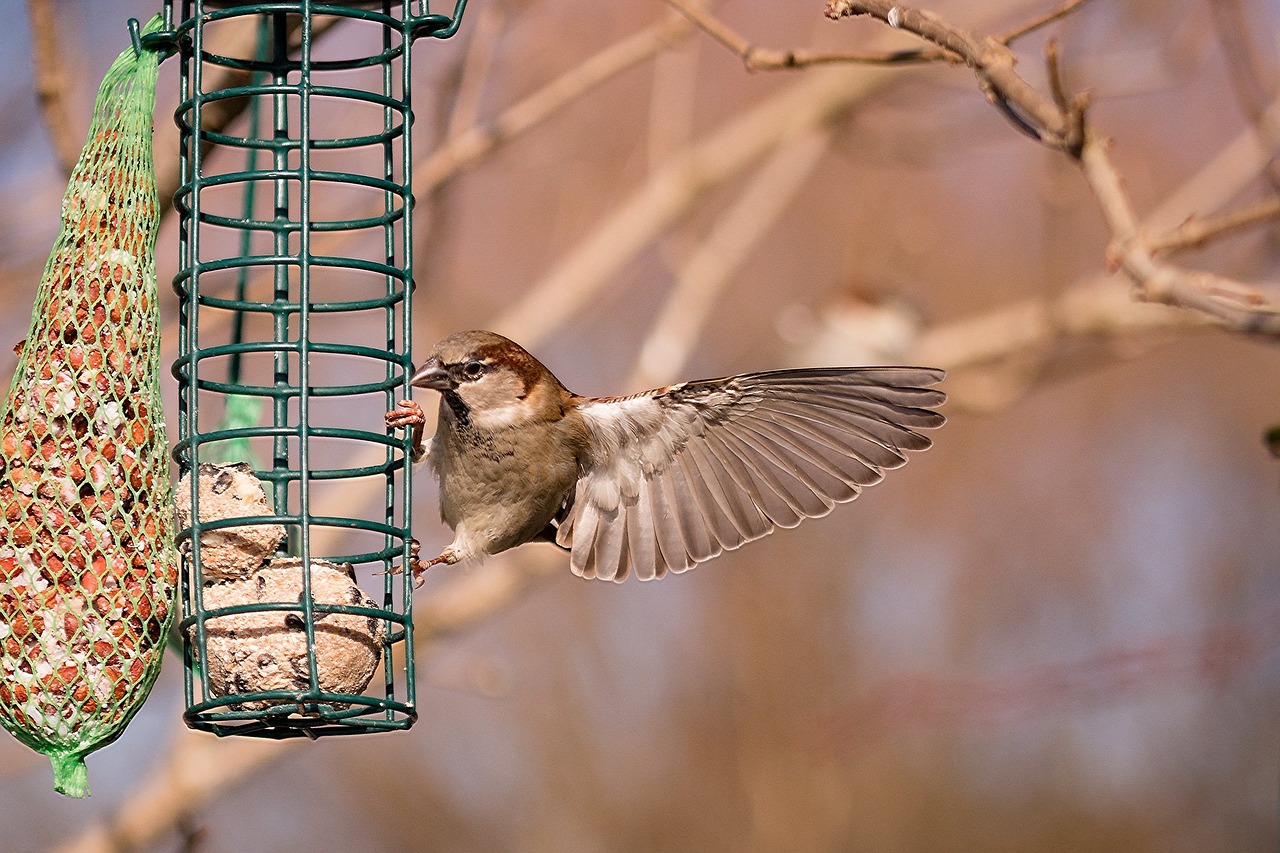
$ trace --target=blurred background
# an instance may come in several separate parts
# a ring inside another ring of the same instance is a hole
[[[457,37],[415,45],[416,353],[458,328],[491,328],[521,341],[580,394],[624,393],[675,380],[802,364],[921,363],[948,368],[949,421],[931,450],[847,507],[661,582],[612,584],[575,579],[556,549],[533,544],[478,566],[433,570],[418,597],[420,722],[406,733],[282,743],[217,738],[183,729],[181,661],[171,654],[154,692],[122,739],[89,759],[93,798],[77,802],[52,793],[47,762],[7,735],[0,739],[0,816],[5,850],[570,851],[1274,850],[1280,785],[1280,472],[1263,436],[1280,418],[1280,363],[1273,341],[1218,329],[1193,312],[1132,302],[1127,280],[1106,274],[1106,227],[1074,164],[1021,135],[987,103],[964,66],[829,66],[757,72],[661,2],[472,0]],[[1276,164],[1280,7],[1269,0],[1128,0],[1084,3],[1063,20],[1015,42],[1024,75],[1043,87],[1045,38],[1059,38],[1068,89],[1092,91],[1094,129],[1108,136],[1139,213],[1154,232],[1271,197],[1280,190]],[[34,67],[53,68],[77,153],[103,70],[128,41],[125,20],[159,12],[159,0],[3,0],[0,183],[0,342],[20,341],[57,222],[66,175],[37,99]],[[871,19],[826,20],[819,2],[728,0],[713,7],[719,20],[761,47],[880,51],[916,45]],[[1180,262],[1253,282],[1280,274],[1275,226],[1262,224],[1179,256]],[[927,7],[979,32],[1000,33],[1054,9],[1054,0],[935,0]],[[176,222],[168,216],[158,248],[167,365],[176,351]],[[431,555],[448,542],[429,473],[417,471],[415,533]],[[175,159],[176,60],[163,64],[155,140],[161,169]],[[33,39],[29,11],[54,13],[57,31]],[[316,49],[358,36],[336,25]],[[165,375],[172,433],[177,393]]]

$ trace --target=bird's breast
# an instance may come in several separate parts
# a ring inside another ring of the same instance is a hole
[[[456,423],[448,424],[442,420],[429,457],[440,482],[441,518],[460,536],[474,542],[477,550],[492,554],[533,539],[548,525],[576,484],[579,464],[573,448],[566,445],[555,423],[532,424],[515,429],[484,431]]]

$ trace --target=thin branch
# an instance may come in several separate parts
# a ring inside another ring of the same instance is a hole
[[[1080,155],[1080,162],[1112,234],[1112,241],[1108,253],[1110,266],[1124,271],[1130,278],[1140,299],[1199,310],[1238,331],[1271,336],[1280,335],[1280,304],[1256,287],[1208,272],[1186,269],[1157,261],[1147,244],[1119,175],[1108,152],[1109,142],[1090,133]]]
[[[68,109],[69,77],[60,42],[61,30],[49,0],[26,0],[32,43],[32,55],[34,70],[34,85],[43,122],[50,136],[59,168],[64,177],[69,177],[79,156],[83,141],[83,131],[78,132]]]
[[[1251,125],[1244,128],[1226,144],[1193,175],[1186,180],[1145,217],[1144,228],[1149,234],[1177,228],[1187,219],[1187,211],[1198,211],[1205,215],[1218,211],[1254,183],[1272,157],[1272,151],[1262,145],[1255,128]],[[1280,99],[1276,99],[1266,110],[1271,120],[1280,120]]]
[[[748,70],[798,69],[823,64],[902,64],[931,62],[943,60],[959,61],[958,57],[945,51],[933,50],[908,50],[869,54],[859,53],[811,51],[803,48],[786,50],[759,47],[725,24],[694,0],[665,0],[668,4],[733,53],[741,58]]]
[[[964,61],[960,55],[950,50],[928,48],[866,53],[862,52],[817,51],[804,48],[776,49],[758,46],[730,27],[695,0],[666,0],[666,2],[731,52],[740,57],[749,71],[797,69],[826,64],[853,64],[894,65],[917,64],[941,61],[955,63]],[[1070,14],[1087,0],[1069,0],[1056,10],[1039,16],[1014,28],[997,39],[1006,45]]]
[[[1201,218],[1193,216],[1181,225],[1158,238],[1148,240],[1148,248],[1155,256],[1187,249],[1198,248],[1219,237],[1246,229],[1268,221],[1280,219],[1280,198],[1270,198],[1246,208],[1217,217]]]
[[[1011,45],[1014,41],[1065,18],[1086,2],[1088,0],[1069,0],[1054,10],[1032,19],[1017,27],[997,37],[998,41],[1007,46]]]
[[[1123,270],[1132,282],[1136,298],[1198,310],[1237,331],[1280,337],[1280,304],[1272,291],[1204,271],[1187,269],[1157,260],[1109,152],[1110,141],[1086,128],[1084,99],[1078,96],[1063,106],[1064,97],[1045,96],[1015,71],[1015,57],[1003,43],[956,26],[931,12],[899,4],[893,0],[828,0],[826,15],[833,19],[867,14],[962,56],[992,100],[1023,129],[1030,129],[1040,141],[1076,160],[1101,208],[1112,237],[1107,260],[1112,269]]]

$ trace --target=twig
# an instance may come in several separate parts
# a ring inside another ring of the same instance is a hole
[[[61,55],[59,40],[61,32],[49,0],[27,0],[27,8],[32,41],[32,54],[34,69],[34,84],[41,115],[52,142],[59,169],[65,177],[69,177],[79,156],[83,140],[83,132],[78,133],[67,108],[69,82],[65,60]]]
[[[1108,153],[1109,142],[1089,134],[1079,159],[1112,235],[1108,265],[1124,271],[1131,279],[1138,297],[1145,300],[1198,310],[1239,331],[1273,336],[1280,335],[1280,305],[1256,288],[1212,273],[1185,269],[1157,261],[1147,245],[1123,186],[1123,182]]]
[[[1212,218],[1200,218],[1193,216],[1176,228],[1161,236],[1148,240],[1148,249],[1152,254],[1160,255],[1187,249],[1198,248],[1219,237],[1245,229],[1270,220],[1280,219],[1280,198],[1271,198],[1235,212]]]
[[[1017,27],[997,37],[998,41],[1007,46],[1011,45],[1015,40],[1065,18],[1088,0],[1069,0],[1056,9],[1032,19]]]
[[[798,69],[823,64],[902,64],[932,62],[942,60],[959,61],[959,57],[945,51],[935,50],[906,50],[869,54],[859,53],[814,51],[802,48],[786,50],[759,47],[725,24],[694,0],[666,0],[666,2],[718,42],[742,59],[748,70]]]
[[[951,50],[926,48],[867,53],[832,51],[818,51],[800,48],[782,50],[758,46],[723,22],[695,0],[665,0],[668,4],[741,59],[749,71],[797,69],[826,64],[903,65],[943,61],[954,63],[963,61],[961,56]],[[1056,10],[1037,17],[998,37],[1001,43],[1007,45],[1018,39],[1066,16],[1087,0],[1070,0]]]
[[[887,0],[828,0],[826,15],[834,19],[847,16],[870,15],[962,56],[977,76],[984,91],[1021,128],[1030,130],[1042,143],[1059,150],[1079,163],[1111,232],[1108,266],[1126,272],[1139,299],[1199,310],[1236,331],[1273,336],[1280,335],[1280,302],[1258,287],[1199,270],[1189,270],[1157,260],[1133,210],[1122,179],[1111,158],[1109,141],[1085,127],[1085,100],[1077,96],[1063,106],[1064,94],[1054,98],[1043,95],[1015,71],[1015,58],[1008,48],[992,38],[980,36],[954,25],[935,14]]]
[[[1255,128],[1251,125],[1244,128],[1212,157],[1192,176],[1186,180],[1145,217],[1144,229],[1150,234],[1179,227],[1187,218],[1187,211],[1200,211],[1203,215],[1220,210],[1254,182],[1271,159],[1273,152],[1262,145]],[[1280,98],[1268,107],[1266,113],[1271,121],[1280,120]]]

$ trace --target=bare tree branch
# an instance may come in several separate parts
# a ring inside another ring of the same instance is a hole
[[[1091,276],[1050,297],[1019,300],[928,328],[911,306],[885,299],[878,303],[838,301],[821,308],[815,322],[793,336],[792,364],[803,365],[841,363],[935,363],[951,371],[948,384],[950,406],[991,412],[1007,406],[1050,378],[1075,375],[1113,361],[1137,357],[1170,341],[1181,340],[1191,330],[1211,328],[1209,318],[1202,314],[1133,300],[1116,274]],[[1152,244],[1152,252],[1172,252],[1200,245],[1200,235],[1217,236],[1265,219],[1273,210],[1269,201],[1241,211],[1207,220],[1190,220],[1174,227],[1181,209],[1216,210],[1253,180],[1267,161],[1266,153],[1258,148],[1254,129],[1246,128],[1168,195],[1145,219],[1143,231],[1168,230],[1165,238]],[[1065,361],[1054,353],[1070,351]]]
[[[827,15],[833,19],[867,14],[961,56],[977,76],[986,95],[1020,128],[1079,162],[1112,235],[1107,261],[1112,268],[1123,270],[1131,281],[1137,298],[1198,310],[1237,331],[1272,336],[1280,335],[1280,304],[1271,291],[1204,271],[1187,269],[1157,260],[1133,210],[1122,179],[1109,154],[1110,142],[1085,126],[1085,99],[1072,97],[1064,110],[1060,104],[1067,99],[1045,96],[1016,72],[1014,55],[998,41],[955,26],[934,13],[886,0],[828,0]]]
[[[1177,228],[1149,241],[1149,250],[1157,255],[1200,247],[1220,237],[1246,229],[1271,220],[1280,219],[1280,198],[1271,198],[1234,212],[1216,217],[1202,219],[1194,215]]]
[[[964,61],[959,54],[943,49],[913,49],[871,53],[815,51],[802,48],[781,50],[758,46],[728,26],[695,0],[665,0],[670,5],[741,59],[749,71],[766,70],[796,69],[825,64],[852,64],[899,65],[942,61],[955,63]],[[1030,20],[999,37],[1000,43],[1007,44],[1064,17],[1087,0],[1069,0],[1058,9]]]

